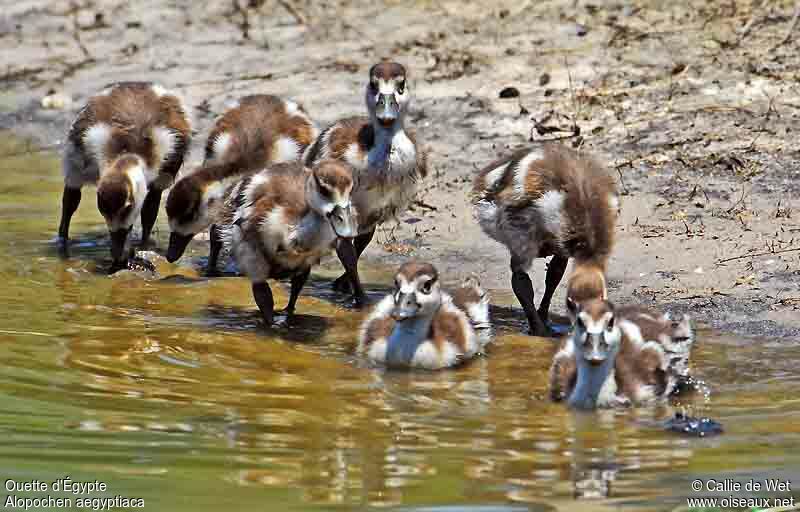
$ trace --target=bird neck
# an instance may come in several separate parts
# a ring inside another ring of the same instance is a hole
[[[575,387],[568,400],[569,405],[576,408],[585,409],[591,409],[597,407],[600,395],[609,378],[613,378],[613,372],[615,359],[615,355],[610,355],[601,365],[590,365],[581,355],[577,355],[577,381]]]
[[[305,215],[301,218],[296,227],[294,239],[294,245],[300,250],[304,249],[306,250],[333,242],[336,236],[328,220],[321,214],[312,208],[309,208]]]
[[[429,338],[430,329],[433,317],[429,316],[419,315],[419,316],[396,322],[393,331],[388,340],[386,357],[389,364],[406,366],[411,364],[417,349],[421,344]]]

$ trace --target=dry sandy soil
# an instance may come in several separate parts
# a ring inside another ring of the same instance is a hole
[[[321,125],[347,114],[363,112],[362,90],[369,65],[388,55],[406,64],[413,76],[414,105],[408,119],[430,151],[433,171],[415,208],[403,216],[397,226],[386,226],[366,254],[369,261],[394,265],[409,254],[431,260],[452,279],[476,271],[489,287],[508,290],[510,277],[506,249],[486,239],[473,220],[466,196],[473,174],[492,159],[530,141],[558,138],[598,154],[618,178],[624,195],[617,247],[609,269],[612,298],[619,303],[636,302],[691,313],[700,321],[715,328],[746,335],[800,339],[800,267],[799,154],[794,142],[800,103],[798,83],[800,33],[792,2],[780,0],[728,1],[507,1],[499,2],[236,0],[223,2],[165,1],[7,1],[0,16],[0,123],[45,145],[58,144],[71,118],[88,95],[110,81],[151,79],[182,91],[194,106],[201,140],[214,115],[224,109],[225,100],[256,91],[298,98]],[[41,99],[53,90],[73,100],[62,109],[42,109]],[[499,93],[505,87],[516,87],[520,97],[503,99]],[[538,294],[543,287],[542,264],[533,272]],[[555,302],[563,304],[563,286]],[[200,159],[196,144],[192,164]]]

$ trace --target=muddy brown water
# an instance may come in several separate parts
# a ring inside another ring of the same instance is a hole
[[[101,480],[108,489],[91,496],[143,498],[147,510],[208,510],[257,508],[264,510],[360,510],[371,505],[429,511],[596,510],[672,510],[684,507],[694,476],[714,474],[761,475],[800,473],[800,404],[796,363],[800,348],[778,340],[734,339],[700,329],[693,359],[694,374],[708,383],[709,392],[672,405],[577,414],[546,400],[546,377],[555,342],[520,335],[522,314],[507,289],[493,291],[499,333],[488,355],[458,370],[438,372],[387,372],[369,367],[353,354],[356,330],[364,313],[346,308],[328,285],[340,267],[330,260],[317,271],[299,306],[300,316],[293,329],[268,332],[260,326],[247,281],[241,278],[204,279],[188,264],[208,250],[198,242],[179,266],[160,261],[157,274],[123,272],[110,278],[103,271],[108,252],[104,228],[90,188],[72,224],[74,243],[71,259],[57,258],[52,241],[59,214],[61,183],[57,154],[41,153],[0,159],[0,404],[0,452],[3,480],[52,482],[67,475],[74,480]],[[727,433],[712,439],[685,438],[661,430],[660,422],[681,408],[722,421]],[[374,301],[391,282],[391,270],[371,267],[364,273]],[[62,492],[4,492],[3,497],[82,497]],[[0,155],[23,147],[4,134]],[[162,211],[157,238],[163,248],[168,234]],[[274,286],[279,306],[287,299],[282,287]]]

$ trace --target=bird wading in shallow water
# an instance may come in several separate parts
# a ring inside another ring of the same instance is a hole
[[[124,268],[129,257],[128,238],[136,219],[141,216],[142,231],[141,244],[147,243],[157,217],[162,192],[171,185],[180,168],[189,149],[191,137],[191,122],[188,108],[178,95],[155,84],[143,82],[122,82],[108,87],[90,98],[71,125],[67,136],[63,158],[64,187],[58,240],[64,255],[68,254],[70,220],[80,204],[82,186],[88,183],[97,183],[97,205],[107,224],[111,239],[112,272]]]
[[[244,175],[255,173],[272,163],[292,162],[299,159],[303,152],[313,141],[317,134],[317,129],[302,107],[296,102],[268,95],[250,95],[240,99],[216,120],[207,140],[203,165],[180,178],[171,189],[167,197],[166,207],[171,233],[169,246],[166,257],[168,261],[173,262],[180,258],[188,244],[197,233],[210,228],[210,249],[208,267],[208,275],[215,275],[222,243],[218,230],[214,224],[227,189]]]
[[[427,175],[427,161],[425,153],[418,145],[415,138],[403,125],[411,97],[406,69],[396,62],[384,61],[371,67],[365,94],[368,117],[353,117],[342,119],[325,128],[304,155],[305,164],[312,166],[319,161],[332,158],[344,162],[353,169],[356,183],[353,193],[353,203],[358,213],[359,234],[353,241],[341,239],[336,251],[346,271],[334,283],[334,287],[341,292],[352,292],[355,304],[363,304],[364,295],[357,269],[358,259],[372,239],[377,226],[396,217],[406,209],[416,193],[419,181]]]
[[[274,322],[274,301],[267,279],[291,279],[291,295],[285,311],[287,318],[293,314],[297,299],[314,265],[326,254],[332,251],[337,239],[355,237],[357,213],[351,203],[353,181],[350,169],[340,162],[329,160],[320,163],[311,170],[299,162],[275,164],[257,174],[246,177],[228,191],[232,196],[224,201],[235,208],[230,225],[222,226],[223,237],[241,270],[251,281],[254,298],[264,321],[269,326]]]
[[[554,334],[547,324],[552,297],[565,272],[569,259],[575,259],[575,274],[595,275],[598,271],[602,282],[592,279],[595,298],[603,298],[605,294],[604,275],[608,258],[613,247],[615,224],[618,214],[619,204],[614,182],[603,167],[586,155],[556,144],[548,144],[540,147],[521,150],[484,168],[473,181],[472,199],[478,222],[485,233],[508,248],[511,256],[512,288],[524,311],[533,335],[545,336]],[[544,292],[537,311],[534,301],[534,291],[528,272],[534,259],[552,256],[548,264]]]

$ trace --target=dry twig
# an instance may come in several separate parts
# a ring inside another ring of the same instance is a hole
[[[718,260],[716,263],[717,265],[731,261],[752,257],[766,256],[771,255],[800,251],[800,247],[796,248],[793,248],[775,251],[771,251],[758,253],[746,254],[728,258]]]

